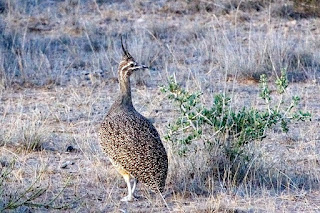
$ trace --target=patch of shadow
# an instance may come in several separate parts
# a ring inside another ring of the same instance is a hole
[[[291,67],[294,68],[306,67],[310,67],[319,66],[318,62],[316,61],[314,56],[312,53],[306,52],[300,52],[296,51],[290,54],[289,55],[289,62]]]
[[[293,5],[294,9],[297,14],[300,14],[301,18],[307,18],[320,17],[320,5],[318,0],[294,0],[294,4]]]
[[[282,5],[280,6],[276,5],[271,8],[271,12],[272,16],[276,17],[285,18],[297,18],[298,16],[294,10],[293,6],[291,5]]]
[[[269,72],[263,71],[260,71],[252,73],[251,77],[258,83],[259,81],[260,83],[260,79],[262,75],[265,75],[268,79],[271,75],[271,73]]]
[[[84,46],[84,50],[87,52],[100,52],[102,48],[101,43],[100,41],[93,41],[89,44],[85,44]]]
[[[289,82],[295,83],[302,82],[306,82],[308,80],[308,76],[305,73],[296,71],[290,71],[292,72],[287,72],[287,78]]]
[[[8,9],[8,5],[6,1],[4,0],[0,0],[0,14],[6,13],[6,12]]]
[[[314,8],[316,9],[312,10],[304,8],[300,8],[293,5],[287,4],[279,6],[275,6],[271,8],[271,12],[272,16],[283,18],[292,19],[305,19],[309,18],[320,17],[320,9]]]
[[[97,4],[101,5],[102,4],[108,4],[109,5],[117,3],[119,4],[125,2],[125,0],[96,0]]]

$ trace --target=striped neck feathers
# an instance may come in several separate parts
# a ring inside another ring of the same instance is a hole
[[[124,56],[124,57],[120,63],[119,65],[118,74],[118,78],[120,87],[120,91],[121,103],[127,105],[133,106],[132,103],[131,90],[130,81],[130,77],[134,70],[135,71],[136,70],[138,65],[137,64],[132,57],[130,57]]]

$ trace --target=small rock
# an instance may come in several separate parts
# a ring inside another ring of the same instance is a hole
[[[71,145],[69,145],[66,150],[66,152],[74,152],[77,150]]]
[[[60,167],[60,168],[65,169],[70,165],[74,165],[74,162],[68,161],[64,162]]]

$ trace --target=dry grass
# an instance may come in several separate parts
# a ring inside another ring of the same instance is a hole
[[[320,17],[320,6],[319,1],[315,0],[294,0],[294,4],[295,10],[301,14],[302,16],[309,17],[313,17],[317,16]]]
[[[2,171],[12,159],[16,159],[16,164],[1,196],[4,202],[9,194],[18,195],[41,174],[39,186],[49,188],[37,201],[45,201],[55,196],[70,179],[66,188],[55,204],[71,203],[72,211],[86,212],[90,211],[115,212],[123,211],[144,212],[221,212],[280,212],[320,211],[319,129],[320,101],[318,94],[320,75],[320,31],[318,18],[297,19],[293,16],[283,15],[283,4],[294,5],[289,1],[194,1],[97,1],[1,0],[0,5],[0,121],[0,158]],[[134,103],[138,111],[152,120],[162,136],[166,133],[166,126],[176,114],[157,87],[164,84],[169,75],[173,75],[189,89],[201,90],[209,105],[214,93],[225,92],[230,93],[234,106],[259,106],[257,78],[262,72],[275,77],[281,68],[286,68],[293,83],[287,96],[296,95],[303,97],[301,107],[313,114],[313,120],[302,126],[293,124],[294,128],[287,134],[278,134],[275,129],[265,141],[248,146],[248,151],[256,154],[248,170],[244,171],[244,179],[240,182],[232,178],[231,171],[221,170],[225,162],[218,148],[209,153],[199,147],[186,158],[175,156],[169,143],[165,143],[169,157],[169,172],[165,196],[167,207],[160,198],[142,187],[139,193],[143,197],[134,203],[122,203],[118,201],[126,192],[125,184],[99,149],[96,131],[117,92],[117,64],[121,56],[119,34],[126,34],[129,50],[136,60],[151,67],[150,71],[136,74],[133,84]],[[32,207],[22,206],[16,211],[24,211]],[[66,152],[69,145],[75,148],[71,152]],[[48,211],[41,207],[39,211]]]

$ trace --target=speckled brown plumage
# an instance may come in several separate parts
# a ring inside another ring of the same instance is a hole
[[[136,111],[132,103],[130,84],[130,76],[133,71],[143,68],[139,65],[138,65],[129,53],[124,50],[124,55],[122,60],[119,65],[119,72],[118,70],[120,89],[120,94],[109,110],[101,126],[99,133],[101,147],[109,157],[111,161],[116,168],[125,171],[138,180],[143,183],[151,189],[157,192],[159,190],[162,192],[164,188],[167,175],[168,165],[167,154],[157,131],[150,121]]]

